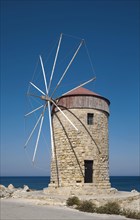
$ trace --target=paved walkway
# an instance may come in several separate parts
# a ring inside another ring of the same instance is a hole
[[[4,199],[0,201],[0,211],[1,211],[0,215],[0,219],[3,220],[65,220],[79,220],[77,219],[84,220],[91,220],[89,219],[96,220],[124,220],[128,219],[122,216],[108,215],[102,215],[98,214],[90,213],[79,212],[78,210],[74,210],[67,207],[50,206],[46,205],[42,206],[32,204],[25,201],[19,201],[21,200],[16,201],[12,199]]]

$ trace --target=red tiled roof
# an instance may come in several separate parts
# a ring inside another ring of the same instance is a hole
[[[110,101],[106,98],[100,95],[89,90],[82,87],[80,87],[76,89],[67,93],[66,93],[60,97],[60,99],[64,97],[75,96],[82,96],[80,95],[85,96],[91,96],[98,97],[107,101],[109,105],[110,103]]]
[[[76,95],[90,95],[102,97],[100,95],[93,92],[89,90],[82,87],[80,87],[70,92],[65,94],[64,96],[70,96],[73,95],[71,96]]]

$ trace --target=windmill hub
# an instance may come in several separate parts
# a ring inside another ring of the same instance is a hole
[[[41,96],[41,99],[45,101],[51,101],[51,100],[46,94],[45,96]]]

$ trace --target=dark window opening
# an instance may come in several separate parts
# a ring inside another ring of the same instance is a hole
[[[93,181],[93,160],[86,160],[84,161],[85,171],[85,175],[84,182],[87,183],[92,183]]]
[[[92,113],[88,113],[87,116],[87,124],[89,125],[93,125],[93,120],[94,114]]]

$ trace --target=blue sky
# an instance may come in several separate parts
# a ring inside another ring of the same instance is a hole
[[[87,88],[108,98],[111,102],[110,110],[109,127],[110,153],[110,175],[139,175],[139,75],[139,41],[140,37],[139,22],[139,1],[121,1],[117,0],[111,1],[47,1],[38,0],[30,1],[21,0],[17,1],[11,0],[2,0],[1,3],[1,175],[49,175],[50,153],[50,149],[48,139],[49,134],[47,126],[44,130],[46,140],[43,141],[38,153],[41,160],[37,167],[32,167],[24,150],[24,144],[26,140],[26,133],[24,115],[27,109],[27,104],[26,95],[29,82],[32,78],[39,53],[45,59],[52,45],[58,41],[61,32],[68,35],[77,36],[85,39],[94,68],[96,77],[96,82],[88,85]],[[88,80],[91,73],[88,68],[86,74],[82,73],[80,67],[76,66],[76,74],[65,81],[64,85],[68,83],[73,83],[74,78],[78,84],[82,80]],[[71,44],[78,45],[78,40],[67,36],[65,42],[71,39]],[[71,71],[75,70],[73,65]],[[48,66],[52,65],[51,60]]]

